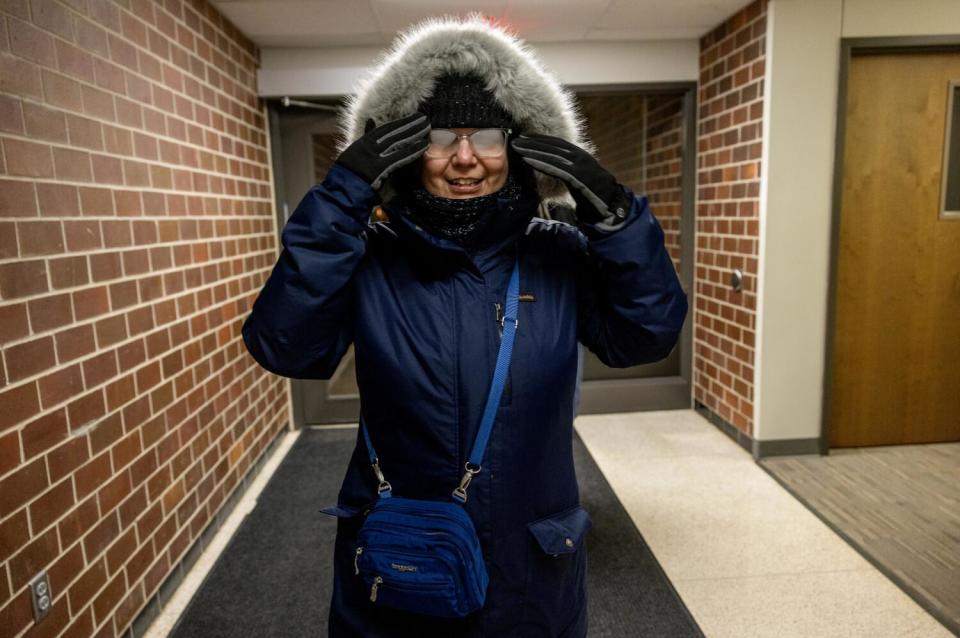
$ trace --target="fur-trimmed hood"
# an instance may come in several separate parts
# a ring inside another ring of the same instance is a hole
[[[363,134],[366,121],[371,118],[377,126],[416,112],[419,105],[432,95],[436,79],[448,72],[477,74],[486,81],[486,87],[524,131],[561,137],[593,153],[594,148],[585,135],[583,118],[577,108],[572,94],[543,65],[529,46],[502,26],[491,22],[478,13],[462,18],[446,16],[424,20],[398,35],[391,46],[376,59],[371,70],[361,78],[339,117],[339,152]],[[543,198],[567,200],[565,187],[559,180],[537,173],[538,189]]]

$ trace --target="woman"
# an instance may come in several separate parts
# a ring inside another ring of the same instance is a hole
[[[489,578],[484,608],[463,618],[445,619],[386,608],[370,600],[377,596],[355,575],[356,535],[381,483],[372,468],[363,436],[359,435],[336,506],[325,510],[339,517],[335,554],[335,583],[329,623],[330,636],[585,636],[587,627],[584,541],[591,519],[580,506],[572,455],[572,429],[579,340],[609,366],[624,367],[663,359],[674,348],[688,304],[663,243],[663,232],[647,206],[594,160],[571,97],[518,39],[480,18],[429,20],[399,38],[352,97],[343,117],[343,150],[324,180],[307,193],[282,231],[283,251],[242,330],[249,352],[269,371],[296,378],[330,378],[350,343],[354,344],[362,417],[393,493],[412,498],[446,501],[460,481],[480,424],[500,344],[506,284],[516,261],[520,267],[520,299],[513,356],[480,471],[473,476],[464,506],[477,530]],[[576,226],[538,218],[538,208],[563,199],[576,205]]]

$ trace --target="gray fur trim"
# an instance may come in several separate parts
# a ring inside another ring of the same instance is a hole
[[[391,46],[376,59],[371,70],[361,78],[339,115],[340,138],[338,148],[340,152],[362,135],[367,119],[372,119],[377,126],[416,112],[419,104],[431,95],[437,78],[449,71],[475,73],[486,80],[487,88],[525,131],[562,137],[595,155],[595,148],[586,137],[583,115],[578,111],[573,95],[543,65],[529,46],[502,26],[493,24],[480,14],[475,13],[463,18],[447,16],[426,19],[398,35]],[[538,189],[542,197],[573,204],[564,184],[558,179],[538,173]]]

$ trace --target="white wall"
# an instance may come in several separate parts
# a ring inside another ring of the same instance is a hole
[[[814,439],[820,436],[828,303],[830,233],[841,32],[843,37],[914,36],[960,34],[960,0],[770,0],[768,20],[764,131],[764,171],[761,184],[760,257],[754,435],[757,440]]]
[[[843,4],[843,37],[917,36],[932,35],[960,35],[960,0],[845,0]]]
[[[817,438],[820,432],[827,302],[835,119],[838,86],[841,6],[839,0],[773,0],[769,3],[765,78],[764,151],[760,209],[760,253],[754,438],[760,440]]]
[[[699,46],[698,40],[663,40],[665,41],[544,43],[534,45],[544,64],[555,73],[564,84],[580,87],[594,85],[697,81],[698,76]],[[382,49],[378,47],[342,47],[318,49],[265,48],[261,50],[261,66],[258,72],[259,95],[263,97],[296,96],[336,96],[348,94],[356,81]]]

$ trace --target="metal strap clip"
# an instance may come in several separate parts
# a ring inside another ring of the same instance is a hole
[[[481,466],[477,466],[476,469],[472,469],[468,461],[465,465],[465,472],[458,487],[453,490],[452,495],[453,497],[462,503],[465,503],[467,499],[467,495],[466,491],[474,475],[478,474],[481,470]]]
[[[378,459],[376,459],[372,465],[374,471],[379,482],[378,490],[378,494],[387,491],[391,491],[392,487],[390,483],[386,480],[379,466]]]

